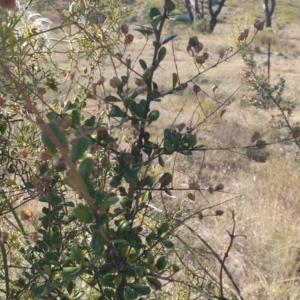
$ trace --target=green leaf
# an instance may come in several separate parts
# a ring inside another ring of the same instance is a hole
[[[162,242],[162,243],[165,247],[171,249],[169,248],[174,248],[174,244],[169,240],[165,240],[163,241]]]
[[[165,166],[164,161],[161,155],[159,155],[158,160],[160,166],[163,167]]]
[[[159,9],[155,7],[151,7],[149,14],[150,19],[152,20],[156,17],[161,16],[161,13]]]
[[[162,18],[161,15],[159,15],[155,17],[151,20],[151,24],[154,29],[157,29],[158,25]]]
[[[133,185],[137,184],[139,180],[138,179],[137,172],[133,170],[125,170],[124,175],[124,177],[126,181],[127,182],[132,185]]]
[[[169,14],[170,13],[176,8],[176,5],[170,0],[165,0],[165,8]]]
[[[161,47],[158,53],[158,62],[164,61],[163,60],[167,52],[166,48],[165,47]]]
[[[104,244],[104,241],[99,231],[100,230],[94,230],[92,233],[92,239],[90,245],[92,250],[94,250],[96,252],[101,250]],[[105,274],[104,270],[103,273],[101,271],[101,267],[104,265],[101,265],[99,269],[99,271],[102,273],[100,274]],[[109,271],[113,268],[112,267],[108,268],[109,267],[105,268],[110,270]],[[107,265],[109,264],[104,264]]]
[[[181,154],[186,155],[192,155],[192,151],[188,149],[180,151]]]
[[[119,198],[113,193],[109,193],[106,197],[103,202],[98,202],[98,206],[102,208],[108,208],[112,205],[118,202],[119,200]]]
[[[164,139],[164,147],[166,154],[173,154],[174,150],[174,149],[171,142],[167,139]]]
[[[0,134],[2,137],[5,133],[7,129],[7,122],[2,118],[0,122]]]
[[[75,140],[74,144],[72,145],[71,156],[72,160],[75,161],[83,157],[84,153],[89,147],[92,143],[92,142],[91,138],[87,136],[83,136]]]
[[[127,220],[121,220],[119,224],[118,225],[117,233],[119,237],[121,237],[128,231],[129,223]]]
[[[56,112],[52,111],[51,111],[47,113],[46,116],[50,121],[52,120],[56,120],[59,116]]]
[[[170,20],[176,21],[184,23],[191,23],[191,22],[190,18],[186,15],[177,15],[175,16],[169,17]]]
[[[140,65],[145,72],[147,69],[147,65],[145,61],[141,59],[139,61]]]
[[[160,290],[162,288],[162,284],[161,283],[158,279],[151,277],[146,277],[146,279],[151,288],[155,289],[156,290]]]
[[[175,73],[173,73],[172,76],[172,85],[173,89],[174,89],[178,82],[178,75]]]
[[[80,126],[80,114],[77,110],[73,110],[71,114],[71,120],[72,122],[71,127],[74,128],[78,128],[76,127]]]
[[[78,206],[73,209],[73,213],[76,218],[82,223],[92,223],[94,219],[93,214],[93,213],[90,207],[81,203]]]
[[[77,272],[81,269],[78,267],[66,267],[65,269],[64,267],[61,273],[61,276],[63,280],[67,279],[70,280],[74,279],[79,276],[80,276],[81,272]]]
[[[84,259],[83,251],[82,250],[78,244],[73,244],[71,247],[71,252],[73,257],[78,264],[79,264],[83,263]]]
[[[162,40],[161,45],[165,44],[172,40],[173,39],[178,35],[174,33],[173,33],[169,35]]]
[[[167,264],[167,260],[166,257],[162,256],[164,257],[160,257],[157,261],[155,267],[160,271],[166,268]]]
[[[110,108],[109,112],[109,116],[114,117],[119,117],[123,118],[127,116],[126,115],[122,110],[121,108],[115,105],[112,105]]]
[[[132,29],[139,32],[146,36],[151,35],[154,33],[154,30],[149,28],[150,29],[142,28],[134,28],[136,29]]]
[[[121,182],[122,176],[118,175],[114,176],[110,179],[109,184],[112,188],[115,188],[121,184]]]
[[[52,133],[52,134],[56,139],[59,143],[61,147],[66,147],[67,143],[67,139],[65,134],[63,130],[60,128],[54,123],[51,122],[45,125],[49,127],[48,128]],[[55,144],[54,144],[52,140],[47,134],[45,130],[42,130],[41,135],[41,139],[45,147],[53,154],[54,154],[57,152],[56,148],[57,148]]]
[[[149,287],[147,286],[140,285],[132,283],[128,285],[130,286],[129,287],[133,289],[137,294],[142,295],[146,295],[150,294],[151,291]]]
[[[148,124],[152,123],[152,122],[157,120],[159,118],[160,114],[161,113],[157,110],[154,110],[150,112],[147,119],[148,123]]]
[[[163,234],[167,232],[168,232],[169,228],[169,224],[165,222],[166,223],[162,223],[158,229],[158,235],[159,237],[163,237]]]
[[[109,103],[119,102],[123,101],[119,99],[114,96],[110,95],[104,98],[104,100],[105,103]]]
[[[84,180],[88,178],[89,177],[91,173],[93,168],[93,164],[94,162],[92,158],[91,157],[87,157],[80,163],[79,168],[78,170],[80,175]]]

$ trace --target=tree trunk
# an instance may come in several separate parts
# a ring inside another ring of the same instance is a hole
[[[266,23],[265,24],[266,27],[272,27],[272,16],[274,12],[276,4],[276,2],[275,0],[271,0],[271,8],[269,5],[269,0],[263,0],[263,6],[265,14]]]
[[[217,18],[221,11],[226,1],[227,0],[222,0],[218,3],[218,7],[214,13],[212,6],[213,8],[213,0],[208,0],[208,7],[211,18],[210,23],[210,30],[212,33],[217,23]]]
[[[201,18],[201,14],[199,9],[198,0],[185,0],[185,5],[187,9],[189,17],[192,23],[197,20]]]

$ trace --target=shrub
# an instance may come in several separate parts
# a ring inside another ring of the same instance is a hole
[[[188,222],[193,218],[204,219],[221,217],[224,213],[217,198],[214,204],[203,204],[207,197],[213,197],[224,191],[223,183],[202,188],[196,177],[183,189],[176,180],[176,163],[196,153],[204,154],[211,149],[203,144],[196,132],[214,118],[223,119],[224,107],[231,98],[221,101],[216,96],[216,85],[209,95],[194,83],[195,79],[238,53],[229,48],[221,52],[218,61],[209,68],[203,68],[209,56],[196,36],[187,39],[187,52],[197,71],[191,78],[183,80],[176,66],[176,53],[172,44],[177,34],[165,34],[163,26],[176,7],[171,0],[165,0],[163,9],[151,7],[149,13],[150,27],[137,28],[136,32],[145,36],[145,48],[149,39],[153,38],[151,62],[143,60],[143,51],[134,61],[128,55],[134,36],[127,25],[121,22],[127,13],[118,1],[86,1],[83,5],[73,1],[69,10],[62,13],[63,23],[51,27],[49,21],[21,6],[5,12],[1,35],[0,57],[1,155],[0,161],[3,172],[1,183],[1,207],[2,223],[0,244],[2,255],[1,293],[8,299],[143,299],[153,297],[164,299],[176,295],[181,298],[198,297],[241,298],[239,289],[226,266],[226,259],[236,237],[234,212],[229,213],[233,223],[226,254],[222,258]],[[176,122],[186,103],[165,129],[160,126],[160,101],[170,95],[180,95],[187,88],[192,89],[199,112],[191,111],[189,124]],[[169,74],[169,87],[163,90],[157,76],[170,48],[174,51],[174,64],[176,72]],[[181,233],[182,229],[201,244],[205,256],[201,257],[198,248],[190,244]],[[204,110],[200,96],[203,92],[214,105],[212,111]],[[254,135],[251,147],[261,148],[266,145]],[[219,264],[216,276],[209,258],[215,258]],[[185,198],[176,208],[171,199],[176,196]],[[223,278],[225,274],[233,288],[226,288]],[[106,60],[110,61],[110,72],[103,71]],[[194,203],[198,202],[191,211],[184,203]],[[160,130],[157,134],[152,134],[155,126]],[[187,254],[189,258],[188,263],[182,257]],[[256,161],[264,162],[257,156]],[[58,29],[62,35],[56,35]],[[247,47],[246,43],[239,51]]]

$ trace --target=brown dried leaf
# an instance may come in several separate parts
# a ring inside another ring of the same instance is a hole
[[[194,190],[199,190],[200,189],[200,185],[198,183],[194,182],[189,184],[189,189]]]
[[[220,117],[222,120],[222,118],[226,111],[224,108],[220,113]]]
[[[6,243],[9,236],[8,232],[3,231],[2,233],[1,231],[0,238],[0,242],[2,245]]]
[[[256,144],[257,149],[265,149],[267,144],[266,141],[262,140],[258,140]]]
[[[187,197],[189,197],[187,198],[193,201],[195,201],[195,194],[191,193],[188,193]]]
[[[176,127],[180,132],[185,128],[186,124],[185,123],[181,123],[177,125],[175,125],[175,129]]]
[[[216,210],[215,213],[216,216],[222,216],[224,213],[224,211],[222,210]]]
[[[210,185],[207,189],[207,191],[211,194],[215,193],[214,192],[214,188],[211,186]]]
[[[200,221],[201,220],[203,219],[203,216],[202,212],[199,212],[198,216]]]
[[[253,143],[260,137],[260,133],[256,131],[255,131],[251,138],[251,143]]]
[[[218,183],[214,189],[214,191],[220,191],[224,189],[224,185],[221,183],[219,183],[219,185]]]

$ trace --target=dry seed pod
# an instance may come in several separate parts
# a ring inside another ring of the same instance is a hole
[[[125,63],[126,67],[130,69],[131,67],[131,62],[132,62],[130,58],[127,58],[125,61]]]
[[[244,29],[244,34],[245,38],[247,38],[249,34],[249,29],[245,28],[247,29]]]
[[[129,35],[126,35],[124,42],[125,45],[128,45],[133,42],[134,38],[135,37],[131,34],[127,34]]]
[[[219,86],[215,85],[212,87],[212,90],[215,94],[215,92],[218,87]]]
[[[11,9],[15,8],[16,4],[15,0],[0,0],[0,7],[2,7],[6,9]]]
[[[107,157],[105,157],[101,159],[101,166],[104,167],[110,167],[111,166],[111,162],[109,158]]]
[[[185,128],[186,124],[185,123],[181,123],[175,126],[179,131],[181,131]]]
[[[224,213],[224,211],[222,210],[216,210],[215,213],[216,216],[222,216]]]
[[[191,193],[190,194],[189,192],[187,196],[189,200],[190,198],[191,201],[195,201],[195,194]]]
[[[220,117],[222,120],[222,118],[226,111],[224,108],[220,113]]]
[[[214,192],[214,188],[211,186],[210,185],[207,189],[207,191],[211,194],[215,193]]]
[[[202,54],[206,61],[209,57],[209,53],[207,52],[205,52]]]
[[[197,37],[195,36],[190,38],[189,39],[188,45],[192,46],[190,47],[195,47],[196,45],[200,43]]]
[[[105,78],[102,76],[100,76],[100,78],[97,83],[97,85],[101,85],[105,82]]]
[[[1,231],[0,238],[0,242],[2,245],[6,243],[9,236],[8,232],[3,231],[2,233]]]
[[[188,87],[188,83],[183,83],[181,84],[180,85],[180,90],[183,90],[187,88]]]
[[[260,137],[260,133],[256,131],[255,131],[251,138],[251,142],[253,143]]]
[[[23,209],[20,213],[20,219],[23,221],[30,219],[33,215],[32,211],[28,209],[24,210]]]
[[[144,80],[139,78],[135,78],[135,80],[134,81],[137,86],[141,87],[145,85],[145,84]]]
[[[129,30],[129,28],[127,24],[123,24],[122,26],[121,24],[121,31],[124,35],[128,34]]]
[[[42,161],[46,161],[52,158],[52,156],[48,151],[44,150],[40,152],[40,158]]]
[[[201,52],[204,46],[203,45],[200,41],[197,45],[196,43],[196,46],[194,48],[196,53],[197,53]]]
[[[262,140],[258,140],[256,144],[258,150],[259,149],[265,149],[267,144],[266,141]]]
[[[225,50],[223,49],[221,49],[220,52],[220,58],[223,59],[225,54]]]
[[[294,127],[290,130],[290,134],[294,137],[292,138],[296,138],[300,137],[300,127],[298,126]]]
[[[187,52],[190,52],[192,47],[189,45],[188,45],[186,49]]]
[[[195,94],[199,93],[201,90],[201,88],[197,85],[196,84],[193,86],[193,90]]]
[[[112,77],[114,78],[110,79],[110,85],[112,88],[116,88],[122,84],[121,80],[117,77]]]
[[[262,31],[264,29],[265,21],[266,20],[256,20],[254,24],[254,26],[258,31]]]
[[[24,159],[25,158],[28,156],[28,151],[26,149],[22,149],[20,152],[20,153]]]
[[[200,189],[200,185],[198,183],[194,182],[189,184],[189,189],[195,190],[199,190]]]
[[[245,33],[243,32],[239,34],[241,35],[238,36],[238,41],[243,41],[245,38]]]
[[[141,86],[136,89],[137,94],[144,94],[147,90],[147,88],[148,90],[147,85],[143,85],[145,86]]]
[[[214,191],[220,191],[224,189],[224,185],[221,183],[219,183],[219,185],[218,183],[214,189]]]
[[[199,212],[198,216],[199,220],[202,220],[203,219],[203,215],[202,212]]]
[[[201,56],[197,56],[196,59],[196,63],[200,64],[204,64],[206,60],[203,56],[202,54]]]

